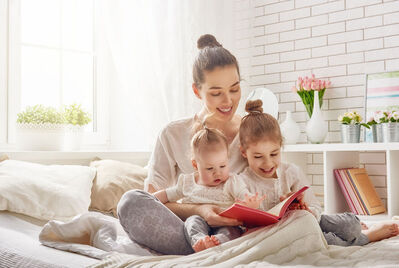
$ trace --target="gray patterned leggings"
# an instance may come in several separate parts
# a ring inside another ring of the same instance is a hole
[[[119,220],[123,228],[128,235],[130,239],[142,245],[146,246],[163,254],[174,255],[187,255],[195,252],[187,241],[184,232],[184,222],[163,204],[151,194],[140,190],[132,190],[125,193],[119,201],[117,209]]]
[[[320,222],[320,226],[326,240],[329,245],[348,246],[362,246],[369,243],[369,239],[366,235],[362,233],[360,221],[353,213],[349,213],[345,212],[345,213],[326,215],[321,215]]]

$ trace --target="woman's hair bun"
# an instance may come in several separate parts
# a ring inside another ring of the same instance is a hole
[[[198,39],[197,44],[198,49],[202,49],[206,47],[222,47],[222,46],[216,39],[213,35],[209,34],[204,34],[206,35],[203,35]]]
[[[263,113],[263,109],[262,107],[263,103],[262,100],[258,99],[256,100],[248,100],[246,104],[245,109],[248,113],[254,113],[258,112],[259,113]]]

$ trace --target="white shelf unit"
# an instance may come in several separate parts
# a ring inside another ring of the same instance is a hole
[[[350,210],[332,171],[337,168],[355,167],[359,167],[359,153],[364,152],[385,152],[386,156],[387,192],[387,208],[388,212],[385,216],[389,218],[394,215],[399,215],[399,143],[356,143],[354,144],[308,144],[286,145],[283,150],[283,160],[292,162],[296,164],[306,171],[307,161],[307,153],[323,153],[324,193],[324,208],[326,213],[340,213]],[[375,215],[380,217],[385,215]]]

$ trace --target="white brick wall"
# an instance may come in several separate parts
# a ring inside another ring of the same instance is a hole
[[[240,36],[247,38],[236,41],[243,47],[250,46],[249,66],[240,66],[248,70],[246,79],[251,87],[262,86],[269,88],[275,93],[280,101],[279,107],[281,114],[290,109],[303,132],[308,118],[300,99],[290,91],[298,76],[314,74],[320,78],[330,78],[333,87],[326,92],[322,109],[325,119],[329,121],[329,132],[326,142],[340,142],[340,132],[337,116],[346,111],[355,109],[362,114],[364,113],[364,86],[365,74],[386,71],[399,70],[399,1],[364,0],[241,0],[235,0],[241,9],[236,9],[237,17],[245,21],[252,14],[248,24],[250,29],[238,31]],[[386,197],[385,154],[381,153],[367,154],[363,152],[360,156],[360,162],[368,171],[381,197]],[[320,163],[320,155],[309,155],[307,172],[314,186],[322,192],[322,169]],[[301,142],[306,142],[306,135],[301,133]],[[250,13],[242,10],[246,8],[252,10]]]

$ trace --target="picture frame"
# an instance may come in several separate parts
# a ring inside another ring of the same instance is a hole
[[[365,108],[364,114],[365,118],[365,121],[368,121],[370,117],[372,117],[376,111],[387,110],[391,111],[394,110],[399,110],[399,70],[397,71],[393,71],[365,74],[365,100],[364,104]],[[365,131],[365,134],[364,138],[365,142],[373,142],[372,134],[371,131]]]

